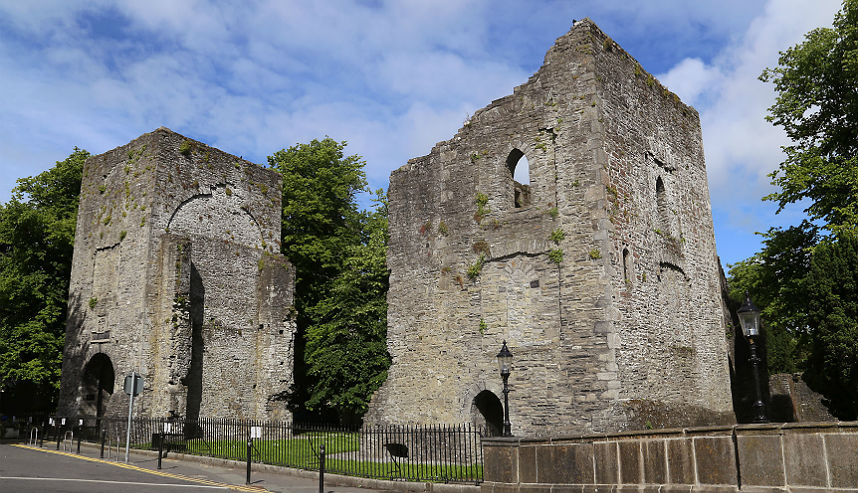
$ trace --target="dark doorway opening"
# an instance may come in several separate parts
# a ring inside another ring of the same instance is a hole
[[[99,418],[104,416],[108,399],[113,394],[114,390],[115,375],[113,366],[109,357],[103,353],[96,353],[84,367],[81,390],[83,394],[83,402],[80,410],[86,415],[94,415]]]
[[[490,391],[485,390],[476,395],[473,401],[472,410],[473,420],[475,424],[484,426],[490,436],[500,436],[503,429],[503,410],[502,405],[498,397]]]

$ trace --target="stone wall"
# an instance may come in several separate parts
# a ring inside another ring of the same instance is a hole
[[[621,491],[650,492],[675,491],[744,491],[765,492],[788,491],[858,491],[858,422],[842,423],[739,425],[728,427],[696,428],[538,440],[514,439],[484,439],[484,481],[482,488],[484,492],[527,493]]]
[[[769,377],[769,416],[773,421],[792,422],[811,422],[836,421],[835,417],[831,415],[824,403],[826,399],[823,395],[813,391],[802,378],[800,373],[794,374],[774,374]]]
[[[478,111],[452,139],[436,145],[427,156],[416,158],[392,173],[389,187],[390,211],[388,349],[393,359],[386,383],[374,396],[365,421],[386,423],[491,422],[497,415],[501,385],[494,357],[505,339],[516,357],[510,383],[510,410],[515,434],[571,433],[732,422],[727,356],[714,238],[698,114],[665,89],[588,19],[578,23],[547,52],[543,67],[513,93]],[[529,165],[529,182],[525,188],[512,178],[524,155]]]
[[[281,182],[279,174],[177,134],[163,127],[114,150],[88,159],[85,163],[76,233],[59,412],[64,414],[127,413],[127,397],[122,391],[123,377],[134,370],[142,374],[146,382],[139,409],[140,415],[165,416],[170,410],[186,417],[288,418],[282,396],[292,382],[294,268],[279,253]]]

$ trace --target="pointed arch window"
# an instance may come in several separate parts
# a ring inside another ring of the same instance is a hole
[[[530,168],[529,161],[522,151],[516,148],[511,151],[507,158],[506,163],[512,185],[512,203],[514,208],[521,208],[530,205],[531,201],[530,176]]]

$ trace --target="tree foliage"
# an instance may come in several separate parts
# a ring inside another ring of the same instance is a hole
[[[839,237],[823,240],[814,250],[811,265],[805,281],[807,292],[807,321],[812,330],[811,356],[808,362],[808,377],[832,401],[831,406],[837,416],[843,419],[855,419],[858,414],[858,238],[855,234],[843,233]]]
[[[384,263],[387,241],[387,207],[383,200],[373,212],[360,212],[356,196],[367,188],[363,167],[365,163],[358,155],[344,156],[345,143],[326,138],[280,150],[268,158],[268,165],[283,175],[282,253],[296,266],[296,307],[298,311],[298,339],[296,343],[296,386],[291,395],[292,407],[300,414],[302,409],[320,416],[336,415],[340,420],[351,420],[363,413],[370,396],[385,378],[389,360],[386,350],[386,309],[387,271]]]
[[[73,249],[75,226],[83,163],[89,155],[86,151],[75,148],[72,154],[49,170],[33,177],[19,179],[9,202],[0,206],[0,385],[27,386],[52,399],[59,385],[69,282]]]
[[[760,307],[767,334],[769,371],[804,372],[804,379],[827,398],[830,410],[836,417],[854,419],[858,413],[858,307],[858,253],[855,236],[858,231],[858,0],[845,0],[831,28],[817,28],[808,33],[803,42],[781,53],[777,67],[765,70],[760,79],[773,82],[777,93],[777,100],[769,109],[768,121],[784,128],[792,143],[784,148],[786,159],[770,176],[778,191],[764,198],[779,203],[778,212],[790,203],[805,202],[810,220],[797,227],[770,230],[765,236],[763,251],[730,267],[731,298],[737,299],[746,288]]]
[[[764,70],[761,80],[773,82],[778,95],[775,104],[770,107],[768,120],[784,128],[792,143],[784,148],[786,159],[771,176],[779,190],[765,198],[778,202],[781,211],[787,204],[809,199],[810,203],[806,211],[812,220],[821,220],[831,231],[855,230],[858,224],[858,0],[844,0],[842,10],[836,15],[832,28],[817,28],[808,33],[803,42],[781,53],[777,67]]]
[[[307,373],[310,378],[308,408],[323,406],[337,409],[342,421],[353,422],[366,411],[371,395],[384,382],[390,361],[386,348],[388,271],[386,265],[386,251],[388,235],[386,197],[378,189],[375,210],[361,214],[362,238],[360,242],[352,245],[344,252],[342,270],[332,282],[327,296],[311,309],[311,317],[318,323],[307,328],[306,355]]]
[[[794,373],[802,370],[807,356],[800,339],[807,332],[805,278],[811,262],[811,248],[818,240],[817,228],[805,220],[800,226],[781,229],[771,228],[764,236],[763,249],[750,258],[731,265],[729,269],[730,297],[739,304],[743,301],[745,291],[752,293],[753,301],[761,311],[761,318],[765,321],[768,369],[770,373]]]

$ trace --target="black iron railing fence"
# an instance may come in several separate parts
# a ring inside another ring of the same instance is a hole
[[[252,440],[251,461],[301,469],[318,470],[320,450],[324,444],[326,472],[371,478],[414,481],[481,483],[483,475],[482,437],[486,435],[483,428],[471,425],[399,426],[368,426],[350,428],[282,422],[228,419],[178,419],[136,418],[131,421],[130,444],[131,448],[157,450],[160,446],[166,453],[175,452],[242,461],[247,461],[248,439]],[[18,422],[22,437],[32,437],[36,428],[42,441],[69,449],[75,445],[66,443],[69,439],[100,443],[108,456],[117,457],[123,454],[128,421],[122,418],[73,418],[42,417]]]

